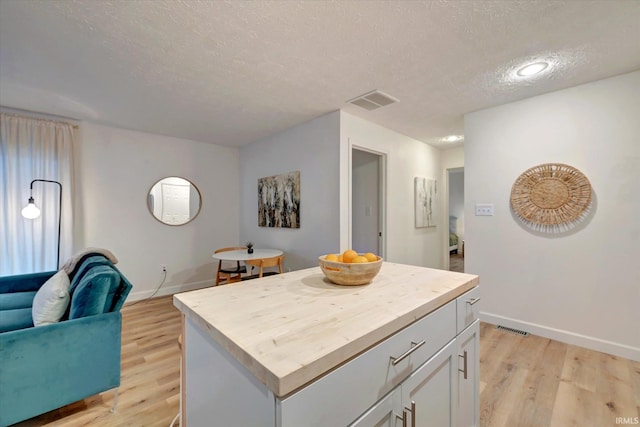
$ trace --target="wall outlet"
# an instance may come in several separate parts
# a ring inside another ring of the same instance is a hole
[[[494,214],[494,205],[492,204],[476,204],[475,207],[475,215],[478,216],[493,216]]]
[[[165,273],[167,272],[167,269],[165,264],[161,264],[161,271]]]

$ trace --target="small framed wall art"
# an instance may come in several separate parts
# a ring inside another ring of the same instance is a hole
[[[415,210],[415,227],[417,228],[436,227],[436,220],[437,188],[437,180],[420,177],[414,177],[414,184]]]

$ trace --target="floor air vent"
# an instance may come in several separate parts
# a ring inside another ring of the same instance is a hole
[[[527,337],[529,334],[528,332],[512,328],[506,327],[498,324],[497,329],[507,332]]]

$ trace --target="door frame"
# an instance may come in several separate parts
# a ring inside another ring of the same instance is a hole
[[[441,224],[442,224],[442,244],[443,256],[442,261],[443,269],[449,271],[450,267],[449,240],[449,220],[450,208],[449,204],[450,188],[449,184],[450,178],[450,174],[455,172],[464,171],[464,166],[458,166],[454,167],[446,168],[443,179],[444,183],[442,191],[442,198],[443,212]]]
[[[353,218],[352,212],[353,208],[352,188],[353,182],[352,172],[353,150],[357,150],[367,152],[379,156],[379,181],[378,185],[379,195],[378,205],[379,217],[379,245],[380,251],[379,256],[386,259],[387,245],[387,188],[387,157],[388,153],[363,146],[352,142],[349,137],[348,146],[348,228],[348,245],[350,249],[353,243],[352,234],[352,230],[353,226],[352,222]]]

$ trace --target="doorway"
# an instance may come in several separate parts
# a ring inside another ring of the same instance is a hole
[[[372,252],[385,258],[385,229],[384,225],[385,205],[385,154],[364,149],[352,147],[351,154],[351,220],[351,226],[350,247],[360,253]]]
[[[455,168],[453,169],[448,169],[448,203],[449,231],[448,241],[449,271],[464,272],[464,175],[464,168]]]

